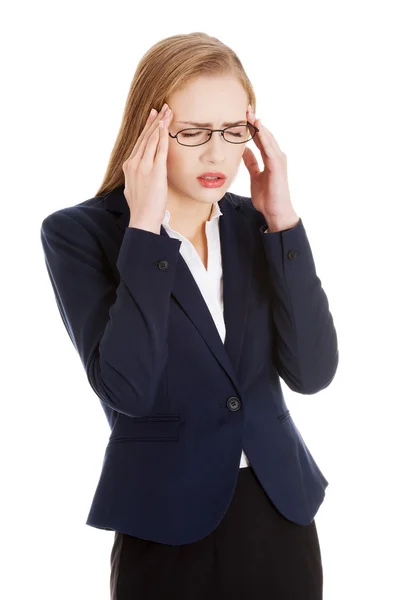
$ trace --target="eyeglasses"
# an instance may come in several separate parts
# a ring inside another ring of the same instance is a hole
[[[184,146],[196,146],[204,144],[208,142],[214,132],[221,132],[222,137],[229,143],[238,144],[246,143],[252,139],[258,131],[260,130],[248,122],[247,125],[232,126],[227,128],[214,130],[207,128],[190,128],[179,131],[177,134],[173,135],[169,132],[169,137],[176,138],[178,143]]]

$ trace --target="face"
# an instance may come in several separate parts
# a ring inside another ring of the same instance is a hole
[[[210,206],[224,196],[237,174],[246,144],[233,144],[225,141],[219,133],[213,133],[210,140],[203,145],[191,147],[183,146],[169,136],[169,143],[167,161],[168,193],[168,207],[182,208],[183,203],[189,210],[188,203],[194,207],[200,203]],[[173,118],[169,127],[169,132],[174,135],[183,129],[195,127],[195,125],[178,123],[181,121],[191,121],[201,123],[213,123],[209,127],[213,129],[223,129],[223,122],[247,121],[246,113],[249,100],[246,92],[239,81],[230,76],[206,77],[201,76],[166,99],[173,113]],[[225,183],[220,188],[204,188],[196,178],[206,171],[218,171],[224,173],[226,177]]]

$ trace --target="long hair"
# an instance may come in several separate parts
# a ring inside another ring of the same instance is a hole
[[[103,181],[95,197],[107,193],[124,184],[125,178],[122,167],[123,163],[129,156],[146,123],[150,111],[153,107],[159,112],[165,102],[172,94],[195,78],[202,75],[213,76],[232,75],[240,81],[248,95],[248,101],[256,113],[256,100],[253,88],[238,57],[233,50],[214,37],[202,32],[195,32],[187,34],[180,34],[163,39],[154,45],[147,51],[139,62],[130,87],[124,110],[120,127],[109,161]]]

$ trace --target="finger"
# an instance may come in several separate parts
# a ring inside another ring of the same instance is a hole
[[[168,124],[170,117],[170,113],[167,112],[163,119],[159,119],[156,127],[148,139],[140,165],[148,172],[152,169],[156,161],[160,163],[160,160],[165,160],[165,141],[163,145],[162,140],[165,140],[165,136],[167,133]],[[162,156],[157,160],[158,153]],[[163,127],[159,126],[162,120]]]
[[[149,129],[151,125],[155,120],[158,114],[156,110],[152,115],[153,108],[150,112],[147,120],[145,126],[141,132],[128,158],[128,159],[132,159],[136,154],[139,148],[146,133]]]
[[[247,116],[250,123],[258,128],[259,132],[255,135],[253,139],[256,145],[260,149],[261,153],[268,156],[279,155],[281,151],[277,142],[272,134],[261,122],[261,121],[250,113],[249,112]]]
[[[260,172],[258,162],[254,154],[251,149],[247,147],[242,157],[243,160],[250,173],[251,177],[253,177],[259,174]]]
[[[147,143],[151,136],[154,132],[158,132],[159,136],[159,122],[166,117],[165,116],[168,111],[168,106],[165,105],[157,116],[154,121],[150,126],[143,139],[138,149],[137,154],[137,158],[140,163],[144,155]]]
[[[159,121],[164,117],[167,107],[166,103],[162,108],[160,112],[155,114],[154,116],[149,116],[145,126],[142,131],[133,149],[129,158],[133,158],[137,156],[139,162],[143,155],[146,145],[147,141],[152,134],[157,129]]]
[[[282,152],[278,144],[278,143],[272,133],[259,121],[259,124],[264,135],[270,146],[274,151],[277,154],[283,153]]]
[[[154,139],[158,137],[158,126],[160,119],[159,114],[154,120],[154,121],[151,125],[146,131],[141,141],[133,158],[134,165],[141,165],[146,157],[146,151],[148,147],[154,147]]]
[[[148,120],[141,134],[138,139],[132,152],[130,158],[135,159],[135,163],[139,163],[142,159],[147,143],[150,137],[157,129],[159,121],[160,121],[165,110],[163,107],[160,112],[155,114],[154,116],[149,116]]]
[[[168,153],[169,141],[169,126],[172,120],[172,111],[162,120],[164,126],[160,130],[160,138],[158,146],[157,153],[155,159],[155,164],[165,166]]]
[[[144,149],[142,157],[139,163],[139,168],[147,173],[151,171],[154,165],[155,157],[160,138],[161,133],[160,124],[159,126],[160,121],[159,119],[158,125],[153,131],[148,138]]]

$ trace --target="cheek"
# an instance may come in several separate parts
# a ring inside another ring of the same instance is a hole
[[[172,172],[171,173],[175,172],[178,166],[182,161],[182,160],[175,148],[168,147],[167,160],[167,166],[168,172]]]
[[[167,156],[167,174],[168,178],[171,183],[173,182],[177,185],[182,184],[185,177],[185,174],[193,172],[193,167],[188,160],[188,156],[179,151],[179,149],[173,149],[169,148]]]
[[[181,146],[182,151],[176,143],[176,147],[170,143],[168,148],[167,159],[167,168],[176,171],[176,170],[180,171],[190,169],[190,163],[192,158]]]

